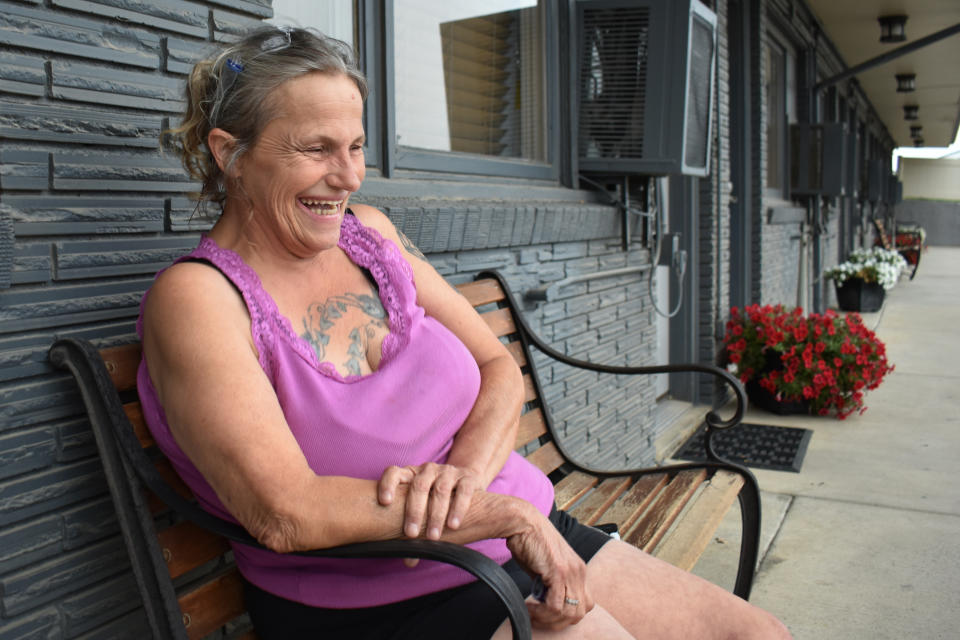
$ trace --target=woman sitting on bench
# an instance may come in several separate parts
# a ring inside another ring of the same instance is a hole
[[[500,600],[461,570],[436,562],[305,558],[284,552],[400,537],[438,539],[471,545],[507,568],[526,597],[538,576],[544,590],[527,602],[537,638],[782,638],[788,634],[775,618],[719,588],[581,524],[553,508],[553,484],[512,448],[523,398],[521,376],[513,359],[467,302],[456,293],[379,210],[347,202],[364,177],[362,109],[367,86],[345,45],[309,30],[268,27],[256,31],[195,66],[188,83],[183,125],[167,133],[189,172],[202,183],[201,205],[213,206],[220,218],[194,251],[162,272],[144,300],[139,327],[145,351],[137,379],[145,417],[156,440],[207,511],[241,524],[273,552],[235,545],[236,562],[247,583],[248,608],[260,638],[499,638],[511,635]]]

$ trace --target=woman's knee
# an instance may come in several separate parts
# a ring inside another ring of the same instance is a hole
[[[791,638],[787,628],[772,615],[725,590],[689,572],[679,569],[622,542],[606,544],[588,565],[588,583],[597,602],[618,619],[623,627],[635,635],[648,635],[652,637],[755,638],[778,640]]]
[[[600,606],[596,606],[578,623],[560,630],[545,630],[533,628],[533,640],[634,640],[635,636],[631,635],[610,613]],[[510,640],[513,636],[509,620],[505,620],[490,640]]]

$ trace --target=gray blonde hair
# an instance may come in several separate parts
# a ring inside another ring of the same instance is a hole
[[[285,82],[312,72],[345,75],[355,83],[365,100],[368,92],[365,77],[359,69],[349,45],[312,29],[267,26],[259,28],[195,65],[186,83],[185,94],[187,105],[181,125],[162,132],[162,146],[177,154],[190,177],[201,182],[201,191],[196,195],[199,210],[209,215],[209,205],[214,205],[220,214],[226,197],[224,171],[220,169],[207,146],[208,135],[213,128],[222,128],[235,138],[235,145],[226,164],[228,168],[253,146],[266,125],[276,116],[278,107],[270,98],[272,91]]]

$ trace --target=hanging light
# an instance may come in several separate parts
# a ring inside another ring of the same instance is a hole
[[[916,74],[896,74],[897,92],[913,92],[916,88]]]
[[[919,125],[914,125],[910,127],[910,134],[911,138],[916,139],[922,139],[921,134],[923,126]]]
[[[903,107],[905,120],[918,120],[918,113],[919,105],[904,105]]]
[[[880,42],[885,43],[901,42],[906,40],[905,29],[906,15],[889,15],[877,17],[880,24],[881,30]]]

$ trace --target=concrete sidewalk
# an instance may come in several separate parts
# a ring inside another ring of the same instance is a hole
[[[867,413],[840,421],[833,418],[776,415],[752,408],[744,421],[809,428],[814,431],[800,473],[755,471],[763,493],[763,554],[750,601],[783,619],[797,640],[844,639],[960,639],[960,337],[960,248],[933,247],[925,251],[915,280],[904,279],[888,293],[882,311],[864,315],[865,323],[876,331],[896,368],[866,399]],[[732,581],[739,542],[739,523],[729,518],[694,571],[721,585]]]

